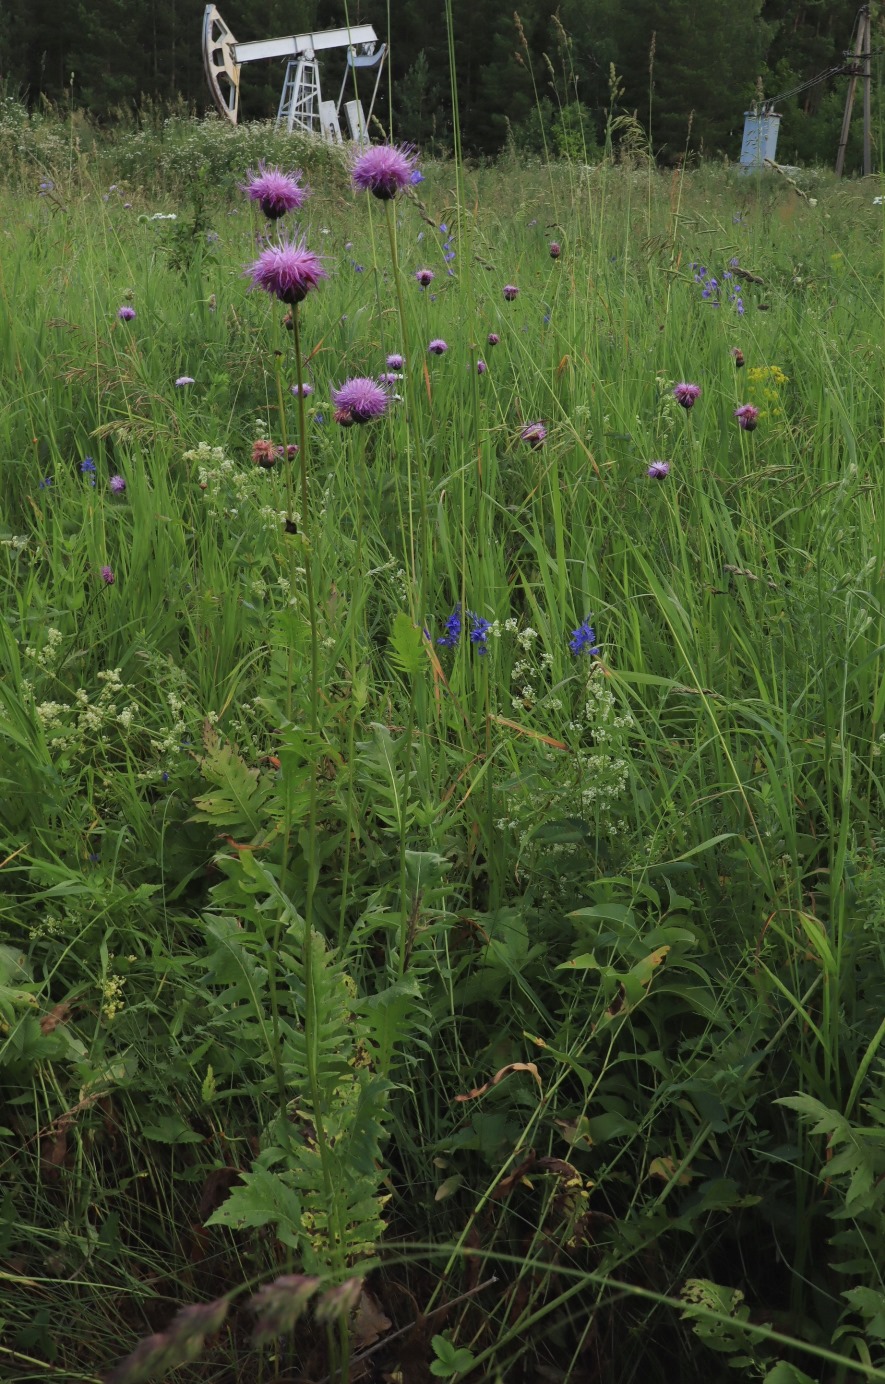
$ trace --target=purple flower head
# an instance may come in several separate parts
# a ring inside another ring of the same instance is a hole
[[[339,412],[347,413],[351,423],[365,423],[381,416],[386,412],[389,400],[386,390],[374,380],[366,377],[357,377],[347,381],[338,389],[332,391],[333,401],[336,407],[336,419]]]
[[[488,334],[487,340],[487,344],[491,347],[498,345],[501,337],[496,333],[492,332]]]
[[[251,200],[258,202],[265,217],[269,220],[275,220],[292,211],[300,209],[308,195],[308,190],[298,184],[302,174],[300,170],[292,173],[284,173],[277,167],[267,169],[263,161],[259,165],[259,171],[256,175],[250,170],[248,176],[250,181],[242,187]]]
[[[136,315],[135,309],[128,305],[122,305],[117,312],[117,318],[122,321],[131,321],[135,319]]]
[[[357,156],[352,167],[352,178],[356,189],[370,193],[381,200],[390,200],[399,192],[411,184],[417,155],[410,145],[380,145],[371,147]]]
[[[434,272],[428,268],[420,268],[415,273],[415,277],[421,288],[426,288],[434,280],[435,276]]]
[[[403,369],[405,363],[405,359],[403,355],[398,353],[392,353],[386,357],[386,364],[390,370],[399,371]]]
[[[253,287],[272,293],[283,302],[291,306],[301,302],[312,289],[316,288],[321,279],[329,277],[319,257],[307,249],[306,238],[299,242],[283,241],[266,249],[245,272],[252,278]]]
[[[590,623],[590,615],[572,632],[572,637],[569,643],[569,648],[574,655],[586,654],[589,658],[599,656],[600,649],[596,642],[595,632]]]
[[[392,388],[401,381],[403,377],[401,373],[393,371],[394,372],[382,372],[377,378],[380,385],[388,388]]]
[[[120,474],[114,474],[109,481],[109,488],[113,493],[118,494],[125,492],[126,488],[126,481]]]
[[[314,388],[309,382],[304,382],[300,388],[300,393],[302,397],[308,397],[314,393]],[[291,386],[290,393],[297,398],[299,395],[299,387],[297,383]]]
[[[457,646],[460,639],[462,629],[461,608],[460,602],[455,607],[452,613],[444,622],[446,631],[446,635],[437,639],[437,644],[444,647],[453,648]]]
[[[734,412],[734,416],[738,419],[739,425],[743,430],[752,431],[758,427],[759,409],[751,404],[746,404],[737,408]]]
[[[82,473],[94,474],[96,471],[96,465],[93,458],[87,454],[82,461],[79,468]]]
[[[468,610],[468,616],[471,625],[470,636],[470,642],[476,647],[479,654],[484,656],[487,652],[487,644],[488,634],[491,628],[491,623],[487,620]]]
[[[110,566],[105,565],[100,568],[100,575],[104,583],[109,586],[115,584],[115,574]]]
[[[429,352],[439,356],[443,355],[448,349],[447,343],[442,339],[432,339],[428,346]]]
[[[519,291],[518,287],[512,284],[508,284],[503,287],[502,291],[504,299],[509,302],[515,300],[518,295]]]
[[[665,480],[670,471],[670,462],[659,460],[651,463],[647,469],[647,474],[649,478],[660,481]]]
[[[742,368],[745,363],[744,355],[741,349],[737,347],[732,347],[730,353],[733,359],[736,368]]]
[[[695,384],[682,382],[677,384],[673,390],[673,396],[684,409],[689,410],[693,407],[696,401],[701,396],[701,387]]]
[[[195,383],[194,377],[185,376],[178,377],[175,381],[175,388],[183,388]]]
[[[521,431],[520,435],[521,439],[529,444],[533,449],[537,450],[543,447],[547,434],[547,430],[544,424],[540,421],[536,421],[525,426]]]
[[[39,481],[39,489],[48,489],[52,487],[53,483],[53,477],[46,477]]]
[[[487,372],[487,365],[482,359],[478,359],[476,363],[476,367],[477,373],[481,375]]]
[[[425,177],[418,169],[414,169],[411,174],[409,180],[410,184],[417,185],[425,181]]]
[[[561,256],[561,245],[556,240],[549,243],[549,253],[552,259],[556,260]]]

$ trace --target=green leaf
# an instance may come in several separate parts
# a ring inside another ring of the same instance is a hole
[[[413,624],[409,616],[403,612],[399,612],[395,617],[389,638],[390,660],[398,671],[410,676],[418,674],[426,665],[426,656],[423,645],[425,637],[421,628]]]
[[[296,1246],[301,1226],[301,1203],[299,1197],[277,1175],[257,1165],[251,1172],[242,1175],[241,1185],[234,1187],[227,1199],[206,1222],[206,1225],[226,1225],[233,1229],[245,1229],[260,1228],[270,1224],[276,1227],[278,1238],[285,1244]]]
[[[182,1117],[176,1114],[163,1115],[154,1124],[143,1126],[142,1133],[144,1137],[154,1142],[172,1145],[177,1144],[198,1143],[203,1141],[203,1136],[192,1130]]]

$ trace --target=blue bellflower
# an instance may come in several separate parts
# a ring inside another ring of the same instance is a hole
[[[596,643],[596,634],[590,623],[590,615],[572,632],[572,637],[569,643],[569,648],[574,655],[585,654],[589,657],[595,657],[600,655],[601,649]]]

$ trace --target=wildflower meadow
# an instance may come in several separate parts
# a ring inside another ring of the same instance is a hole
[[[661,173],[637,151],[587,164],[435,163],[393,143],[354,153],[188,120],[86,150],[59,125],[40,145],[0,122],[0,576],[3,592],[0,680],[0,1379],[14,1381],[331,1381],[838,1382],[885,1379],[885,838],[882,809],[885,726],[885,232],[879,182],[741,174],[712,162]]]

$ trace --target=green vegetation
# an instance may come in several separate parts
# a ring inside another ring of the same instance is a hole
[[[337,154],[276,143],[268,131],[171,120],[101,145],[82,127],[28,119],[10,102],[0,124],[3,253],[0,257],[0,632],[0,1186],[0,1378],[97,1381],[134,1350],[113,1380],[297,1380],[848,1381],[885,1378],[885,841],[881,830],[885,692],[883,213],[873,184],[654,171],[634,130],[621,162],[488,169],[422,164],[425,181],[388,205],[355,196]],[[330,276],[290,317],[242,276],[271,229],[238,188],[259,158],[303,163],[313,192],[297,222]],[[383,418],[342,428],[330,392],[349,377],[377,376],[396,351],[407,359]],[[672,393],[687,380],[703,391],[689,410]],[[745,403],[760,409],[755,431],[734,417]]]

